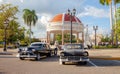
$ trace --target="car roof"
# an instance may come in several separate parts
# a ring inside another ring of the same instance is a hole
[[[81,43],[75,43],[69,44],[71,43],[67,44],[64,45],[84,45]]]
[[[48,44],[44,42],[32,42],[34,43],[30,43],[33,44]]]

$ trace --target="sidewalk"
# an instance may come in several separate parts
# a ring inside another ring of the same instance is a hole
[[[4,53],[3,48],[0,48],[0,55],[13,55],[17,54],[17,49],[7,49],[6,53],[5,51]]]
[[[120,60],[120,49],[90,49],[89,51],[88,49],[89,55],[89,57],[92,59],[98,59],[111,60]]]

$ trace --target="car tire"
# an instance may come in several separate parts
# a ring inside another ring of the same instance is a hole
[[[41,57],[39,53],[37,53],[36,56],[35,60],[39,61]]]
[[[47,55],[47,57],[51,57],[52,56],[52,52],[50,51]]]
[[[19,60],[24,60],[24,58],[22,57],[18,57],[21,59]]]
[[[84,60],[83,65],[86,65],[87,63],[87,61],[85,61]]]

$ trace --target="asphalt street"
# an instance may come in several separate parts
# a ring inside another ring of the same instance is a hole
[[[97,50],[91,49],[93,50],[88,50],[90,57],[90,61],[88,61],[87,65],[84,65],[76,63],[66,63],[66,65],[60,65],[59,62],[59,57],[54,56],[52,57],[43,57],[40,61],[36,61],[32,59],[32,60],[27,59],[25,60],[18,60],[20,59],[16,57],[17,53],[17,50],[16,49],[12,50],[10,49],[6,52],[2,52],[2,48],[0,51],[0,74],[120,74],[120,49],[103,49]]]
[[[55,56],[51,57],[45,57],[40,60],[41,61],[35,61],[34,59],[28,60],[30,59],[21,60],[13,55],[0,55],[0,74],[120,74],[120,61],[118,60],[111,60],[95,59],[90,59],[90,61],[86,64],[88,65],[84,65],[76,63],[67,63],[64,65],[60,65],[59,62],[59,57]]]

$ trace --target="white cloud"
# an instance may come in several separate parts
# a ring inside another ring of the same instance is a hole
[[[46,37],[46,28],[49,23],[50,19],[51,19],[52,15],[48,14],[43,13],[45,14],[41,14],[37,13],[38,17],[39,17],[38,22],[37,22],[35,27],[32,28],[32,30],[34,33],[33,37],[39,38],[43,38]]]
[[[22,2],[23,2],[23,0],[19,0]]]
[[[0,2],[3,2],[3,0],[0,0]]]
[[[97,8],[92,6],[88,6],[83,9],[85,10],[77,15],[80,17],[89,16],[101,18],[108,18],[109,16],[109,11],[107,11],[103,9]]]

